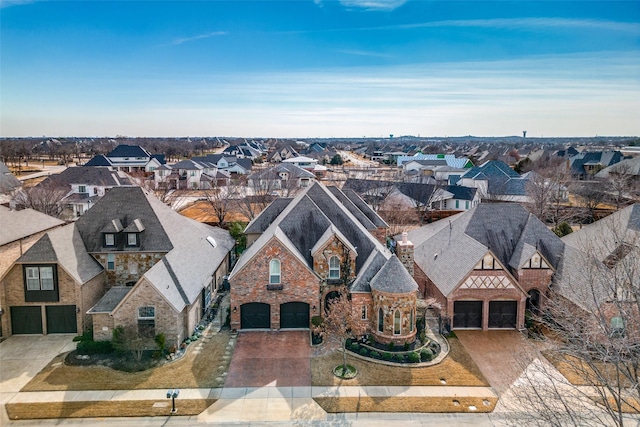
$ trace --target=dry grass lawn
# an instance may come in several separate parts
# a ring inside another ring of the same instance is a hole
[[[604,363],[594,363],[595,370],[590,366],[586,365],[577,358],[567,355],[557,353],[550,350],[541,352],[544,356],[571,384],[579,386],[591,386],[601,384],[604,378],[610,378],[615,383],[620,382],[621,387],[629,387],[633,385],[626,377],[619,377],[619,373],[615,366]]]
[[[210,388],[222,386],[225,380],[219,376],[228,370],[230,359],[225,361],[222,357],[230,337],[228,332],[223,331],[211,337],[199,340],[189,345],[186,355],[179,360],[159,367],[136,373],[128,373],[101,366],[69,366],[64,364],[64,355],[60,355],[55,358],[20,391],[41,391],[147,389],[178,388]],[[200,343],[204,345],[198,349]]]
[[[458,397],[454,398],[448,397],[358,397],[319,397],[314,399],[327,413],[358,412],[406,412],[429,413],[487,412],[493,412],[498,399],[494,397],[481,398],[477,397]],[[476,410],[471,410],[469,406],[474,406]]]
[[[6,404],[5,406],[10,420],[41,419],[83,418],[130,417],[169,416],[171,409],[171,401],[140,400],[142,401],[87,401],[65,402],[33,403],[22,403]],[[177,415],[184,416],[199,414],[215,402],[215,399],[206,399],[196,400],[176,400]]]
[[[332,370],[335,366],[342,364],[342,356],[339,350],[326,355],[312,358],[311,363],[312,386],[331,386],[335,385],[354,386],[375,386],[379,385],[398,386],[439,386],[443,385],[454,386],[490,386],[488,382],[475,363],[456,338],[450,338],[449,342],[451,349],[449,355],[439,364],[432,366],[420,368],[414,368],[394,367],[366,361],[348,356],[348,363],[358,368],[358,374],[354,379],[346,380],[339,379],[333,375]],[[441,379],[446,380],[446,384],[442,384]]]

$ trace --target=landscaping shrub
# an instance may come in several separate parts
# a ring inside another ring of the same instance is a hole
[[[396,353],[396,354],[393,355],[393,360],[397,362],[402,362],[404,359],[404,355]]]
[[[408,358],[409,362],[413,363],[417,363],[421,361],[420,355],[416,352],[411,352],[410,354],[409,352]]]
[[[166,345],[166,338],[164,334],[160,333],[155,336],[154,340],[158,348],[158,350],[161,354],[164,352]]]
[[[432,341],[429,345],[429,347],[432,351],[434,355],[439,353],[440,351],[440,346],[438,342]]]
[[[404,345],[404,350],[407,351],[410,349],[410,344],[409,342],[405,342]]]
[[[126,350],[126,339],[125,330],[123,326],[118,326],[113,329],[112,336],[112,345],[115,352],[119,354],[123,354]]]
[[[423,361],[430,361],[433,359],[434,355],[431,349],[429,348],[425,348],[421,350],[420,355],[420,359]]]
[[[383,360],[388,361],[390,361],[392,357],[392,354],[388,352],[386,352],[382,354],[382,356]]]
[[[73,342],[86,341],[92,341],[93,339],[93,337],[92,330],[88,329],[90,330],[85,330],[82,335],[76,336],[73,338]]]
[[[395,343],[392,342],[388,343],[388,349],[389,351],[393,351],[394,349],[394,344]]]
[[[369,352],[367,348],[363,347],[361,348],[360,349],[359,354],[366,357],[369,355]]]
[[[359,345],[357,343],[353,342],[349,344],[348,347],[351,351],[358,352],[359,350]]]
[[[379,359],[381,358],[381,354],[378,352],[374,350],[372,350],[370,354],[370,357],[377,359]]]
[[[323,322],[323,318],[321,316],[317,315],[311,318],[311,322],[312,326],[317,327],[321,326]]]
[[[80,341],[77,345],[77,353],[83,355],[106,354],[113,353],[114,349],[111,341]]]
[[[420,343],[425,343],[426,341],[426,330],[423,329],[419,334],[419,340],[422,342]]]

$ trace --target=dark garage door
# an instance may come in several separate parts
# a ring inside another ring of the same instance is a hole
[[[280,328],[309,328],[309,304],[301,302],[288,302],[280,305]]]
[[[13,334],[42,334],[43,332],[42,326],[41,307],[39,306],[10,306],[12,331]]]
[[[48,334],[63,333],[77,333],[76,306],[74,305],[66,305],[62,306],[46,306],[47,332]]]
[[[517,301],[489,301],[489,328],[516,328],[517,310]]]
[[[270,329],[270,305],[263,303],[249,303],[241,305],[241,329]]]
[[[453,328],[482,328],[482,301],[454,301],[454,315]]]

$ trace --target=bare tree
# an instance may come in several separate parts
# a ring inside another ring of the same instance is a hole
[[[328,302],[328,306],[323,317],[322,323],[318,326],[313,326],[313,332],[323,338],[338,340],[340,345],[343,358],[342,370],[343,374],[347,372],[346,351],[346,344],[348,339],[353,339],[362,335],[366,332],[365,328],[360,319],[360,314],[359,310],[354,310],[349,295],[343,289],[339,295]]]
[[[545,354],[551,363],[560,369],[565,378],[559,376],[558,371],[543,360],[529,367],[514,389],[515,401],[523,410],[514,412],[520,426],[590,426],[635,424],[640,413],[640,233],[625,224],[610,220],[606,229],[599,228],[591,234],[583,234],[584,241],[576,240],[583,251],[571,248],[564,255],[564,264],[571,267],[571,272],[564,272],[545,304],[545,312],[537,319],[552,338],[553,349]],[[631,413],[636,415],[635,421],[628,418]]]
[[[273,180],[266,180],[262,181],[257,179],[246,180],[245,176],[234,182],[238,189],[235,193],[239,196],[237,203],[237,209],[251,221],[271,203],[274,199],[274,194],[276,190],[275,185]]]
[[[596,218],[595,213],[599,205],[604,202],[606,196],[602,182],[598,181],[583,182],[585,181],[573,184],[573,193],[576,195],[582,211],[581,215],[584,221],[588,223],[593,222]]]
[[[36,186],[28,188],[24,188],[16,194],[14,200],[17,206],[24,208],[30,208],[54,217],[58,217],[62,216],[63,208],[61,202],[69,192],[69,188],[65,186],[58,186],[46,181],[44,181]]]
[[[633,198],[633,194],[635,185],[633,171],[633,165],[628,161],[623,161],[612,166],[609,170],[608,176],[605,180],[605,187],[606,191],[617,210],[624,206],[629,198]]]
[[[235,203],[235,199],[238,195],[234,193],[234,187],[229,185],[227,186],[218,186],[216,185],[211,188],[202,190],[206,201],[208,202],[217,218],[220,227],[224,227],[226,217],[232,207]]]

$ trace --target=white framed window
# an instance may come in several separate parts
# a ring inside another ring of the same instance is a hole
[[[54,279],[53,266],[37,266],[33,267],[25,267],[26,281],[26,286],[28,291],[40,291],[38,290],[50,291],[55,290],[55,284]]]
[[[151,306],[138,307],[138,332],[140,336],[150,338],[155,336],[155,308]]]
[[[401,331],[401,314],[399,310],[396,310],[394,314],[394,335],[400,335]]]
[[[104,245],[107,246],[115,246],[115,235],[111,233],[105,233],[104,238]]]
[[[78,192],[80,193],[84,193],[88,192],[86,190],[86,186],[84,185],[80,185],[78,188]]]
[[[127,236],[127,242],[128,246],[137,246],[137,233],[128,233]]]
[[[39,271],[39,267],[26,267],[27,285],[27,290],[40,290]]]
[[[280,284],[281,282],[281,264],[279,260],[275,259],[274,259],[270,261],[269,268],[269,284]]]
[[[368,318],[367,307],[368,306],[364,305],[362,307],[361,314],[361,318],[362,320],[366,320]]]
[[[332,279],[339,279],[340,277],[340,259],[336,256],[332,256],[329,261],[329,278]]]

